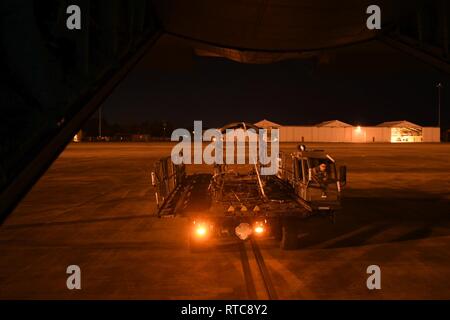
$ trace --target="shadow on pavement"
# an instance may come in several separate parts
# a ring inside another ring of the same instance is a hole
[[[299,232],[299,248],[338,248],[414,240],[432,237],[450,235],[450,201],[446,199],[428,196],[423,194],[414,198],[414,193],[408,191],[409,197],[386,197],[382,198],[372,197],[348,197],[343,200],[343,210],[339,213],[335,225],[327,219],[311,218],[303,223]],[[398,190],[393,191],[385,190],[386,194],[398,194]]]

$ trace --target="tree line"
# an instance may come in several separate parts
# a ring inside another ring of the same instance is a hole
[[[175,128],[171,122],[159,120],[152,121],[146,120],[140,123],[120,124],[116,122],[112,123],[105,118],[102,118],[101,127],[101,135],[112,137],[122,135],[140,134],[145,135],[149,135],[152,137],[165,137],[170,138],[171,134]],[[82,127],[83,136],[88,137],[96,137],[100,135],[99,124],[99,118],[92,118]]]

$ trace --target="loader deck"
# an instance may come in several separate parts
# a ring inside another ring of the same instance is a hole
[[[265,180],[265,184],[266,198],[261,197],[255,184],[255,178],[250,175],[237,175],[233,177],[227,177],[221,197],[214,197],[211,192],[212,174],[198,173],[186,176],[182,184],[176,188],[162,207],[158,211],[158,215],[162,217],[175,216],[173,215],[190,216],[207,215],[211,217],[242,217],[246,216],[251,217],[257,216],[272,217],[281,215],[288,216],[297,216],[306,217],[312,214],[295,198],[295,196],[292,191],[276,177],[270,177]]]

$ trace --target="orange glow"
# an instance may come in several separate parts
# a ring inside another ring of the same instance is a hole
[[[264,232],[264,230],[263,226],[258,226],[254,229],[255,233],[260,234]]]
[[[207,231],[205,227],[201,225],[199,225],[198,227],[197,225],[196,232],[195,230],[197,236],[202,237],[207,233]]]
[[[260,234],[264,233],[265,229],[265,220],[264,222],[262,221],[257,221],[254,226],[254,229],[253,229],[255,233],[260,235]]]

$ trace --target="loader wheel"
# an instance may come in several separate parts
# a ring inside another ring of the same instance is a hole
[[[282,237],[282,226],[281,222],[279,223],[275,223],[272,228],[272,233],[276,241],[281,241]]]
[[[281,229],[282,229],[282,236],[280,245],[281,249],[286,250],[293,250],[298,248],[298,245],[297,230],[295,227],[285,224],[284,224]]]

